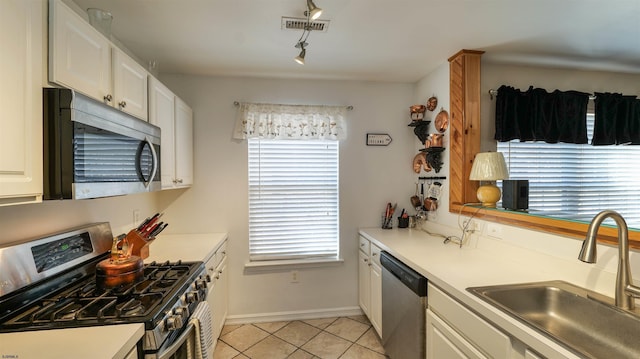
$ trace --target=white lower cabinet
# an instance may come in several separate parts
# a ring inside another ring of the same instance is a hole
[[[379,258],[380,252],[380,248],[371,243],[370,250],[371,250],[370,265],[370,314],[369,318],[374,328],[380,337],[382,334],[382,271]]]
[[[544,357],[534,351],[517,339],[506,334],[468,309],[454,298],[429,282],[428,295],[429,306],[426,316],[426,335],[427,359],[452,358],[471,358],[475,359],[492,358],[519,359],[543,359]]]
[[[530,350],[531,349],[525,349],[524,359],[543,359],[543,357],[539,354]]]
[[[371,275],[370,272],[369,257],[368,253],[364,253],[363,251],[359,251],[359,267],[358,271],[359,279],[358,286],[359,284],[359,304],[361,308],[365,315],[370,316],[371,291],[370,286],[370,279]]]
[[[216,269],[216,283],[212,298],[213,306],[212,310],[213,326],[214,335],[216,338],[220,336],[227,314],[228,304],[228,283],[227,262],[226,255]]]
[[[379,258],[381,249],[360,235],[359,268],[359,305],[372,324],[380,338],[382,334],[382,286],[381,267]]]
[[[427,358],[446,358],[450,359],[463,358],[477,358],[475,359],[487,358],[455,330],[445,322],[428,309],[427,314],[427,324],[426,328],[427,334]]]
[[[128,354],[126,355],[124,359],[136,359],[138,358],[138,354],[137,347],[134,346]]]
[[[510,358],[512,353],[511,338],[472,312],[446,293],[430,283],[428,290],[428,296],[429,308],[427,312],[427,359],[450,358],[443,353],[450,353],[452,358]]]
[[[211,279],[207,297],[207,301],[211,310],[213,335],[214,341],[211,351],[212,353],[223,328],[228,312],[228,288],[227,253],[227,243],[225,240],[215,251],[212,257],[207,261],[206,266],[207,273]]]

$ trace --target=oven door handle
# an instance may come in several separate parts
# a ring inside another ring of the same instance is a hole
[[[195,325],[193,323],[189,323],[187,327],[181,335],[167,348],[163,350],[157,354],[157,359],[165,359],[169,358],[179,350],[180,348],[188,339],[193,333],[195,329]]]

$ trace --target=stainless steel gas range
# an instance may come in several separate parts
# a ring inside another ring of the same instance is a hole
[[[187,351],[193,352],[195,342],[190,318],[206,301],[208,277],[203,262],[170,262],[145,264],[141,271],[142,275],[134,281],[121,284],[115,287],[105,288],[96,281],[96,265],[108,258],[112,242],[112,234],[108,223],[99,223],[0,248],[0,333],[32,331],[138,323],[145,324],[145,333],[137,348],[141,358],[178,358]]]

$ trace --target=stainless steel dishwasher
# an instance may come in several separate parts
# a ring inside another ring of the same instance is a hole
[[[388,253],[384,251],[379,255],[382,268],[382,342],[387,355],[392,359],[424,359],[426,354],[425,314],[427,305],[427,279]]]

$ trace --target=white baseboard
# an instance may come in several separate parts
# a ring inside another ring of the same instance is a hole
[[[360,307],[344,307],[342,308],[334,308],[313,310],[265,313],[250,314],[244,315],[229,315],[226,319],[225,324],[232,324],[230,325],[252,323],[286,321],[334,317],[353,316],[364,315]]]

